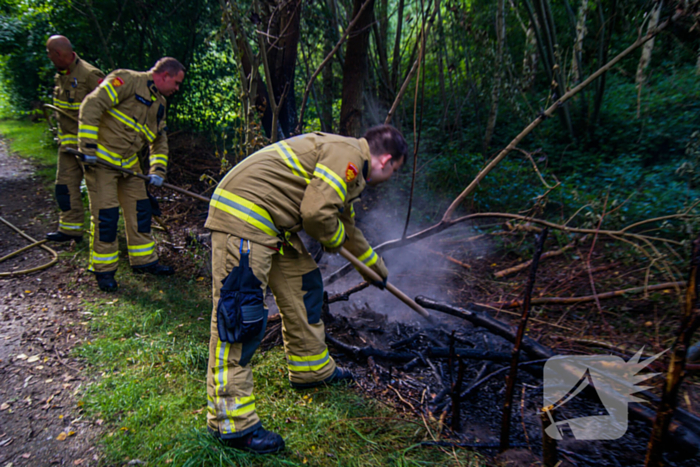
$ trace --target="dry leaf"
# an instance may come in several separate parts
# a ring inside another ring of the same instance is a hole
[[[17,356],[14,358],[17,360],[25,360],[29,357],[25,354],[21,354]]]
[[[86,460],[84,459],[79,459],[75,460],[73,464],[75,465],[79,465],[83,463]]]
[[[0,406],[0,411],[2,411],[6,410],[11,406],[7,403],[2,403]]]
[[[39,361],[39,355],[36,355],[29,357],[27,360],[28,363],[33,363]]]
[[[63,441],[67,438],[67,434],[65,432],[62,432],[55,438],[59,441]]]
[[[25,459],[29,459],[31,457],[31,453],[26,453],[19,456]]]

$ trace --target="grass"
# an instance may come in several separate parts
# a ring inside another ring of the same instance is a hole
[[[121,289],[114,299],[85,303],[86,311],[92,313],[91,328],[95,338],[78,349],[96,380],[82,392],[82,407],[89,418],[103,420],[109,430],[102,440],[105,464],[112,465],[135,459],[154,465],[192,466],[270,465],[366,466],[373,465],[484,465],[480,459],[468,451],[452,453],[433,447],[420,447],[420,441],[431,438],[422,422],[403,418],[392,409],[362,395],[354,388],[320,388],[303,391],[293,390],[288,384],[284,354],[281,347],[257,353],[253,360],[258,412],[266,428],[281,433],[288,446],[283,455],[259,456],[224,447],[206,431],[206,380],[210,309],[210,292],[205,282],[179,277],[172,279],[150,279],[120,271],[117,276]]]
[[[0,119],[0,133],[7,143],[11,152],[19,154],[24,158],[28,159],[37,165],[37,173],[44,183],[53,183],[56,171],[57,147],[45,121],[34,123],[28,120]]]
[[[225,447],[206,431],[206,379],[211,302],[209,285],[204,281],[178,275],[168,279],[135,276],[123,262],[116,276],[121,290],[108,299],[87,298],[82,306],[90,318],[91,339],[74,350],[85,361],[91,380],[77,395],[84,415],[101,424],[105,432],[100,441],[103,465],[122,465],[136,459],[152,465],[192,466],[271,465],[355,466],[378,465],[412,466],[487,465],[482,458],[469,451],[420,446],[420,441],[432,439],[423,421],[404,418],[391,408],[361,394],[357,388],[320,388],[303,391],[292,390],[288,383],[283,350],[279,348],[257,353],[253,360],[258,412],[266,428],[280,433],[286,439],[287,449],[280,455],[257,456]],[[46,167],[45,181],[52,181],[55,168],[55,151],[43,125],[0,119],[0,134],[10,142],[11,151]],[[81,249],[78,260],[87,264],[87,249]],[[90,280],[83,286],[92,293],[96,285]],[[435,433],[437,422],[428,422],[431,433]],[[122,262],[126,253],[121,249]]]

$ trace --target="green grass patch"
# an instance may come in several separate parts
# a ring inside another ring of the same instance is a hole
[[[11,152],[18,154],[22,157],[28,159],[38,166],[37,173],[45,183],[54,182],[56,171],[57,147],[45,121],[34,123],[28,120],[2,119],[0,123],[0,134],[8,145]]]
[[[240,452],[222,445],[206,431],[206,378],[211,304],[209,287],[205,282],[179,277],[166,279],[137,276],[123,268],[117,275],[121,291],[111,299],[86,303],[86,311],[92,314],[91,324],[93,339],[76,350],[86,361],[95,381],[83,389],[81,404],[87,416],[103,420],[107,430],[101,441],[106,465],[118,465],[135,458],[153,465],[193,466],[272,465],[362,466],[367,465],[485,465],[484,461],[469,451],[452,452],[433,447],[421,447],[419,443],[430,437],[421,421],[404,419],[391,409],[358,393],[355,388],[319,388],[303,391],[293,390],[288,383],[286,365],[282,348],[257,353],[253,360],[258,412],[266,428],[280,433],[286,439],[287,451],[278,455],[259,456]]]

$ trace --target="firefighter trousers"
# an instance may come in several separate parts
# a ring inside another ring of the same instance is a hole
[[[58,231],[66,235],[79,237],[83,234],[84,220],[84,209],[81,196],[80,185],[83,178],[83,169],[75,156],[65,151],[65,147],[60,147],[58,153],[58,162],[55,186],[55,196],[60,210]]]
[[[116,271],[119,253],[118,249],[117,230],[120,205],[123,213],[128,248],[129,260],[132,267],[137,268],[152,265],[158,261],[154,241],[151,234],[151,224],[152,212],[144,181],[136,177],[99,165],[85,167],[85,177],[90,202],[91,220],[91,238],[89,268],[90,272],[101,273]]]
[[[245,338],[242,342],[232,343],[222,340],[219,318],[223,308],[222,287],[227,288],[236,274],[245,274],[245,268],[251,268],[257,290],[252,292],[262,298],[269,284],[280,310],[284,347],[289,378],[291,382],[304,383],[322,381],[334,373],[336,366],[325,343],[325,329],[321,317],[323,298],[323,288],[320,271],[310,254],[301,246],[301,251],[285,247],[284,255],[271,248],[243,240],[235,235],[212,231],[212,244],[213,305],[207,379],[208,410],[207,414],[208,428],[225,440],[244,436],[262,425],[256,412],[252,370],[250,362],[265,333],[267,309],[264,309],[265,320],[260,331],[254,336]],[[242,286],[240,294],[248,294]],[[246,302],[247,298],[239,296],[239,300]],[[245,305],[243,312],[245,322]]]

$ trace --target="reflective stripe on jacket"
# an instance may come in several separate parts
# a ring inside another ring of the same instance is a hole
[[[158,91],[154,84],[151,72],[140,72],[121,69],[110,73],[98,88],[86,98],[80,108],[80,123],[78,135],[80,150],[88,154],[93,154],[106,161],[127,168],[138,168],[136,154],[147,144],[150,150],[150,173],[165,177],[168,161],[168,147],[166,131],[166,100]]]
[[[55,112],[59,128],[59,142],[61,146],[69,146],[78,147],[78,124],[79,108],[84,98],[97,87],[105,76],[103,72],[80,58],[76,54],[75,58],[67,70],[58,71],[54,77],[55,83],[53,95],[53,105],[59,108],[75,118],[75,121],[59,112]]]
[[[251,155],[236,166],[222,179],[213,195],[205,228],[233,234],[270,247],[278,247],[286,239],[285,233],[293,233],[303,229],[329,249],[344,246],[357,256],[367,255],[362,260],[373,265],[378,259],[361,232],[355,226],[352,202],[358,199],[366,184],[365,178],[369,170],[370,154],[366,140],[321,133],[312,133],[291,138],[271,145]]]

